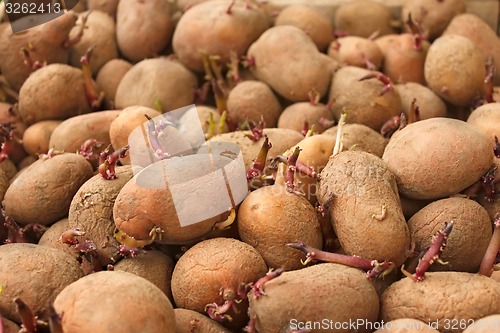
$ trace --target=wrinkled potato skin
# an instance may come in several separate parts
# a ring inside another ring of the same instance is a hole
[[[343,128],[343,150],[359,150],[368,152],[381,158],[388,141],[384,137],[374,130],[362,124],[353,123],[351,124],[345,124]],[[337,136],[338,126],[335,126],[322,133],[325,135],[330,135],[335,142]]]
[[[11,217],[17,222],[23,225],[31,223],[37,223],[48,226],[66,216],[73,197],[83,183],[93,176],[93,170],[91,165],[83,156],[71,153],[65,153],[45,160],[39,159],[31,165],[12,182],[5,195],[3,205],[7,215]]]
[[[230,333],[232,332],[225,328],[215,321],[195,311],[186,309],[176,308],[174,311],[176,318],[176,333]]]
[[[148,281],[131,273],[116,271],[102,271],[87,276],[66,287],[55,299],[54,307],[57,312],[65,314],[61,321],[63,332],[82,333],[90,332],[99,333],[118,332],[127,333],[143,332],[141,333],[175,332],[175,317],[172,306],[169,300],[158,288]],[[103,295],[107,295],[106,301],[102,301]],[[114,294],[119,298],[113,298]]]
[[[396,84],[395,87],[401,97],[402,111],[408,116],[409,111],[413,99],[416,99],[416,105],[419,109],[419,115],[421,120],[438,117],[446,117],[447,113],[447,109],[446,105],[439,96],[435,94],[432,90],[425,86],[415,82],[409,82],[402,84]]]
[[[91,108],[86,98],[83,74],[81,70],[64,64],[52,64],[43,67],[30,75],[21,88],[19,95],[19,113],[25,123],[28,125],[44,120],[64,120],[71,117],[91,112]]]
[[[322,204],[329,200],[333,200],[329,208],[331,222],[342,247],[348,255],[357,255],[361,257],[381,262],[385,260],[393,261],[398,267],[405,261],[410,245],[410,233],[402,212],[399,195],[396,183],[395,177],[382,160],[372,154],[360,151],[345,151],[331,158],[321,173],[318,194],[318,200]],[[382,205],[386,205],[386,213],[381,222],[374,218],[372,214],[381,214]]]
[[[434,235],[446,225],[444,224],[454,220],[453,232],[448,236],[446,248],[440,256],[441,261],[448,262],[447,266],[437,264],[432,266],[432,270],[440,270],[461,271],[475,273],[479,270],[480,265],[490,241],[492,232],[491,222],[488,214],[484,208],[474,201],[464,198],[447,198],[432,203],[423,208],[412,217],[408,222],[412,239],[415,243],[415,253],[419,253],[430,246]]]
[[[122,59],[112,59],[103,65],[100,69],[97,75],[96,79],[96,83],[104,93],[104,103],[108,108],[113,109],[114,107],[114,102],[117,90],[120,82],[127,72],[132,68],[132,64]]]
[[[316,211],[312,205],[308,203],[306,198],[287,191],[284,186],[276,185],[263,187],[251,192],[242,203],[238,211],[238,229],[240,237],[244,242],[253,246],[261,255],[270,269],[282,268],[286,271],[299,269],[303,267],[301,260],[305,260],[305,256],[300,252],[287,247],[286,244],[295,242],[299,239],[306,244],[312,247],[321,249],[323,246],[322,235]]]
[[[383,84],[375,78],[359,81],[362,78],[372,73],[369,70],[352,66],[347,66],[341,68],[334,74],[329,96],[329,100],[335,100],[331,109],[336,119],[339,119],[345,107],[349,111],[346,120],[347,123],[357,123],[365,125],[377,131],[383,126],[385,122],[395,116],[400,115],[401,105],[401,101],[397,91],[392,90],[380,95]]]
[[[475,109],[469,116],[467,120],[468,123],[473,125],[477,127],[490,141],[493,148],[495,144],[495,135],[500,139],[500,130],[498,126],[500,122],[500,103],[489,103],[481,106]]]
[[[445,100],[456,106],[466,106],[483,93],[484,87],[484,80],[486,74],[482,52],[467,38],[459,35],[445,35],[435,40],[429,48],[426,59],[424,69],[425,80],[430,88],[437,94]]]
[[[31,309],[35,315],[43,315],[48,302],[53,302],[59,292],[68,285],[82,277],[83,275],[78,262],[71,256],[59,250],[43,246],[24,243],[15,243],[0,246],[0,279],[3,289],[0,295],[0,312],[7,318],[18,323],[21,319],[17,313],[15,304],[12,300],[16,297],[20,297]],[[36,277],[32,273],[36,271]]]
[[[49,120],[45,121],[41,121],[34,124],[27,128],[23,135],[23,146],[27,153],[31,155],[35,155],[40,154],[47,153],[50,147],[50,139],[53,132],[63,121]]]
[[[439,321],[439,331],[443,333],[459,333],[464,330],[459,328],[451,329],[453,325],[449,325],[445,328],[445,322],[451,323],[453,319],[459,321],[477,320],[488,315],[500,313],[500,284],[487,277],[476,274],[457,272],[432,272],[426,273],[424,281],[416,284],[411,278],[405,278],[392,284],[384,293],[381,298],[381,318],[385,322],[401,318],[412,318],[426,322],[432,322]],[[465,297],[468,302],[463,302]]]
[[[439,199],[459,192],[476,182],[488,171],[492,164],[492,148],[484,135],[473,126],[462,121],[445,118],[432,118],[410,124],[393,135],[384,152],[383,159],[395,175],[401,194],[413,199]]]
[[[316,45],[319,50],[324,51],[333,39],[333,27],[329,18],[319,11],[311,7],[304,5],[289,5],[283,9],[275,19],[275,26],[285,25],[289,25],[297,27],[304,31],[312,40]]]
[[[200,3],[188,9],[179,20],[174,33],[172,43],[173,49],[181,62],[190,69],[197,72],[203,72],[203,64],[200,56],[200,52],[210,55],[216,55],[220,57],[220,63],[229,63],[231,52],[235,52],[238,57],[245,54],[250,46],[270,25],[269,19],[266,12],[250,1],[250,8],[246,8],[245,2],[237,1],[231,9],[231,14],[226,13],[231,3],[225,0],[216,0],[209,3]]]
[[[402,319],[397,319],[385,324],[385,327],[377,330],[373,333],[438,333],[440,332],[430,327],[428,323],[419,320],[408,318],[400,318]]]
[[[343,64],[350,66],[354,66],[363,68],[367,68],[367,61],[374,65],[378,70],[382,65],[384,56],[379,46],[371,39],[355,36],[347,36],[338,38],[330,44],[328,51],[328,55]]]
[[[116,36],[119,49],[125,58],[135,63],[147,58],[157,55],[164,49],[165,49],[171,40],[174,28],[169,6],[168,2],[160,0],[144,1],[135,0],[131,1],[119,1],[116,13]]]
[[[299,102],[291,105],[284,109],[279,118],[277,126],[279,128],[285,128],[294,130],[300,133],[304,130],[305,123],[306,121],[310,130],[314,124],[314,132],[321,134],[328,128],[319,122],[321,118],[323,118],[329,121],[334,121],[333,116],[328,106],[320,103],[317,104],[308,102]]]
[[[376,322],[379,311],[379,301],[377,293],[373,285],[360,270],[338,264],[322,263],[295,271],[287,272],[265,284],[265,296],[256,298],[252,291],[249,296],[250,304],[249,316],[256,316],[256,328],[259,333],[266,333],[287,332],[291,319],[297,319],[298,322],[314,321],[321,322],[325,317],[334,322],[346,322],[364,319],[369,322]],[[332,329],[328,330],[312,330],[311,333],[328,332],[340,332],[340,330]],[[363,327],[359,327],[358,333],[366,333],[371,331]],[[341,331],[353,333],[356,331],[347,329]]]

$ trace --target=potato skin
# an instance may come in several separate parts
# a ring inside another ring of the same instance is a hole
[[[282,268],[286,271],[303,268],[301,260],[305,260],[305,256],[300,252],[287,247],[286,244],[295,242],[299,240],[312,247],[321,249],[323,246],[322,235],[316,211],[306,198],[289,192],[281,185],[265,186],[250,193],[241,204],[238,213],[238,229],[241,239],[252,246],[261,254],[269,268]]]
[[[304,130],[305,122],[307,122],[310,129],[314,124],[314,131],[319,134],[323,133],[328,127],[320,123],[320,119],[323,118],[329,121],[334,121],[334,118],[328,106],[321,103],[299,102],[290,105],[283,110],[279,117],[277,127],[280,128],[285,128],[294,130],[300,133]]]
[[[50,147],[50,138],[55,128],[59,126],[63,121],[47,120],[45,121],[41,121],[34,124],[27,128],[23,135],[23,146],[27,153],[33,155],[47,153]]]
[[[437,117],[446,117],[447,113],[447,109],[446,105],[437,94],[427,87],[421,84],[414,82],[408,82],[401,84],[396,84],[395,87],[399,94],[401,99],[402,112],[404,112],[407,116],[413,99],[416,99],[416,104],[419,108],[420,120]]]
[[[500,103],[489,103],[480,106],[472,111],[467,120],[467,123],[471,124],[478,128],[490,141],[493,148],[495,144],[495,135],[500,139],[500,129],[497,127],[500,122]]]
[[[3,328],[3,333],[18,333],[21,328],[15,323],[14,322],[0,316],[0,318],[2,322],[2,324],[0,324],[0,328]]]
[[[342,247],[347,254],[355,255],[380,262],[386,260],[393,261],[397,267],[405,261],[410,245],[410,233],[402,212],[398,190],[394,176],[381,159],[371,154],[360,151],[344,151],[331,158],[321,173],[318,194],[318,200],[322,204],[329,200],[333,200],[329,208],[331,222]],[[383,204],[387,207],[384,219],[380,221],[374,218],[372,214],[381,214]]]
[[[334,323],[354,321],[361,319],[370,322],[375,322],[378,316],[379,308],[379,301],[377,293],[372,284],[360,270],[337,264],[323,263],[298,270],[284,273],[280,276],[268,282],[264,286],[265,296],[256,298],[252,290],[249,297],[250,305],[250,317],[256,316],[256,328],[259,333],[284,333],[296,327],[289,327],[293,323],[310,321],[319,322],[326,318]],[[366,327],[358,327],[360,331],[351,329],[337,330],[332,327],[332,329],[318,330],[311,330],[312,333],[327,332],[334,332],[365,333],[371,331]]]
[[[429,48],[426,59],[424,69],[425,80],[430,88],[437,94],[445,100],[457,106],[468,106],[476,98],[482,94],[484,87],[484,79],[486,74],[482,52],[470,40],[465,37],[457,35],[445,35],[435,40]],[[456,68],[460,68],[459,72]]]
[[[43,315],[48,302],[53,302],[59,292],[68,285],[82,277],[83,275],[78,262],[71,256],[59,250],[43,246],[24,243],[15,243],[0,246],[0,279],[3,289],[0,295],[0,313],[9,319],[16,322],[20,322],[13,299],[19,296],[31,309],[35,315]],[[38,272],[34,277],[33,272]]]
[[[176,319],[176,333],[229,333],[232,332],[225,328],[215,321],[195,311],[181,308],[175,308],[174,311]]]
[[[6,193],[3,201],[3,205],[7,215],[11,216],[14,220],[23,225],[31,223],[38,223],[44,225],[49,225],[66,216],[74,194],[78,191],[79,187],[93,175],[93,170],[91,165],[83,156],[69,153],[65,153],[46,160],[41,159],[35,162],[31,165],[13,181]]]
[[[412,318],[427,322],[439,321],[438,330],[443,333],[461,333],[460,325],[453,330],[453,320],[462,321],[469,323],[491,314],[500,313],[500,284],[487,277],[476,274],[457,272],[432,272],[426,273],[424,281],[416,284],[411,278],[405,278],[392,284],[384,293],[381,298],[381,314],[380,318],[386,322],[400,318]]]
[[[393,135],[384,152],[383,159],[387,164],[390,170],[395,174],[399,190],[406,197],[416,199],[437,199],[457,193],[476,182],[480,177],[486,173],[492,164],[492,148],[484,135],[473,126],[465,122],[454,119],[442,118],[432,118],[410,124],[400,131]]]
[[[67,218],[63,218],[50,226],[44,233],[40,239],[37,245],[44,246],[53,248],[64,252],[70,255],[76,259],[76,253],[73,247],[69,245],[62,243],[60,239],[61,234],[69,229],[69,222]]]
[[[494,315],[487,316],[475,321],[475,322],[468,326],[463,332],[466,333],[485,333],[500,332],[500,314],[492,314]]]
[[[125,333],[140,332],[145,333],[168,332],[175,332],[175,317],[171,303],[168,299],[157,287],[147,280],[133,274],[119,271],[102,271],[84,277],[62,290],[57,296],[54,303],[54,307],[57,312],[65,314],[61,321],[64,332],[82,333],[87,332],[103,333],[108,332],[120,332]],[[103,302],[103,296],[107,298]]]
[[[381,67],[384,57],[381,49],[373,40],[366,38],[355,36],[347,36],[338,38],[330,44],[328,51],[328,55],[333,58],[346,65],[367,68],[367,60],[378,69]]]
[[[369,127],[364,125],[355,123],[349,124],[346,123],[343,128],[343,150],[362,150],[380,157],[382,157],[385,147],[388,141],[381,135],[377,132]],[[335,126],[322,133],[331,136],[333,140],[336,140],[337,131],[339,126]]]
[[[373,333],[438,333],[440,332],[430,327],[428,323],[419,320],[408,318],[401,318],[385,323],[383,328],[378,329]]]
[[[107,108],[112,109],[114,108],[114,103],[117,89],[122,79],[128,71],[132,68],[132,64],[122,59],[112,59],[106,63],[102,66],[97,74],[96,82],[99,87],[104,93],[105,96],[104,101]]]
[[[4,200],[5,194],[7,190],[10,185],[9,180],[6,173],[2,170],[0,168],[0,202]]]
[[[408,220],[412,241],[415,242],[415,253],[419,253],[425,249],[431,244],[433,236],[444,227],[445,223],[452,221],[455,222],[452,233],[448,236],[447,245],[440,258],[443,262],[448,262],[447,266],[438,264],[432,266],[432,270],[441,270],[462,271],[476,273],[478,270],[491,238],[492,230],[491,222],[487,211],[476,202],[465,198],[448,198],[433,202],[423,208]]]

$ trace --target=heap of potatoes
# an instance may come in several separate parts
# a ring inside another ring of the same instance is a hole
[[[244,0],[80,0],[76,8],[49,22],[14,34],[5,15],[5,3],[0,4],[0,332],[104,333],[151,332],[241,332],[276,333],[309,332],[445,333],[500,332],[500,141],[500,38],[481,18],[467,11],[465,0],[406,0],[397,16],[383,1],[354,0],[328,10],[305,5],[275,6],[272,1]],[[243,178],[242,169],[227,169],[222,183],[205,176],[235,160],[226,150],[207,159],[199,146],[218,149],[228,143],[238,145],[249,186],[238,202],[227,177]],[[226,209],[207,216],[207,208],[190,196],[195,192],[209,202],[220,202],[219,193],[230,191],[233,196]],[[156,137],[141,149],[134,147],[131,138],[146,132]],[[194,112],[172,120],[168,112],[186,107]],[[157,119],[170,119],[175,126],[161,127]],[[185,225],[185,216],[202,217]],[[184,193],[181,205],[174,194]]]

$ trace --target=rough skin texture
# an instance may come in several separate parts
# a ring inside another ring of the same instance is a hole
[[[240,283],[246,283],[255,282],[266,274],[267,268],[263,258],[252,246],[237,240],[229,238],[216,238],[203,241],[190,248],[180,259],[175,266],[172,278],[172,291],[176,306],[204,313],[206,304],[215,303],[220,304],[224,303],[222,292],[228,298],[232,297],[240,298],[235,294]],[[229,325],[233,327],[244,326],[248,320],[246,315],[247,301],[235,305],[241,312],[236,316],[232,311],[228,312],[234,317],[232,322],[225,321],[223,325]]]
[[[314,129],[315,133],[322,133],[328,128],[320,123],[320,119],[323,118],[329,121],[335,121],[332,114],[327,106],[321,103],[315,105],[308,102],[299,102],[291,105],[284,109],[279,118],[277,126],[279,128],[285,128],[294,130],[300,133],[304,128],[305,122],[307,122],[310,130],[314,124]]]
[[[476,274],[457,272],[434,272],[426,274],[424,281],[417,283],[409,278],[405,278],[391,285],[383,294],[381,300],[381,320],[388,321],[400,318],[412,318],[427,322],[439,321],[439,331],[443,333],[459,333],[463,331],[459,326],[455,329],[452,320],[462,321],[477,320],[488,315],[500,313],[500,284],[487,277]],[[449,325],[445,328],[446,319]]]
[[[447,198],[432,203],[423,208],[408,221],[412,239],[415,243],[415,250],[417,254],[426,249],[431,244],[433,236],[444,227],[445,222],[454,221],[453,231],[448,238],[446,247],[441,256],[441,260],[449,263],[446,265],[441,265],[437,263],[431,269],[440,270],[462,271],[476,273],[490,241],[492,232],[491,222],[487,211],[476,202],[465,198]]]
[[[12,182],[5,195],[3,205],[7,214],[20,224],[39,223],[47,226],[66,216],[74,195],[78,190],[80,186],[93,176],[93,168],[83,156],[69,153],[60,154],[46,160],[40,159],[32,164]]]
[[[359,150],[374,154],[375,156],[382,157],[386,145],[388,141],[376,131],[365,125],[353,123],[354,124],[345,124],[343,128],[343,150]],[[330,135],[335,142],[337,136],[338,126],[334,126],[323,133],[325,135]]]
[[[410,245],[410,234],[402,212],[398,190],[394,176],[381,159],[371,154],[360,151],[344,151],[330,159],[320,175],[321,179],[319,187],[318,200],[322,204],[329,200],[333,200],[329,208],[331,222],[342,247],[348,255],[357,255],[366,259],[382,261],[386,260],[393,261],[398,267],[405,261]],[[385,216],[380,220],[374,218],[372,214],[382,214],[382,205],[386,206]]]
[[[303,268],[301,261],[306,257],[300,252],[287,247],[286,244],[295,242],[299,240],[312,247],[321,249],[323,245],[321,231],[316,211],[312,205],[308,203],[306,198],[289,192],[281,185],[263,187],[251,192],[242,203],[238,212],[238,229],[241,239],[248,244],[252,245],[262,256],[270,268],[282,268],[286,271]]]
[[[393,135],[384,152],[383,159],[391,171],[395,174],[399,190],[406,197],[416,199],[436,199],[448,196],[459,192],[478,181],[489,169],[492,164],[493,150],[490,143],[482,133],[473,126],[465,122],[454,119],[442,118],[432,118],[411,124]]]
[[[19,326],[13,322],[5,318],[2,318],[3,322],[3,333],[18,333],[20,329],[20,326]],[[0,329],[2,328],[1,326]]]
[[[45,246],[57,249],[62,251],[76,258],[76,254],[74,249],[70,246],[61,242],[60,237],[62,233],[70,229],[68,220],[69,219],[65,218],[53,224],[47,229],[39,240],[38,245]]]
[[[0,278],[2,289],[0,296],[0,313],[13,321],[20,322],[20,318],[17,313],[15,304],[12,300],[16,297],[20,297],[31,309],[35,315],[43,315],[48,303],[53,302],[58,293],[68,285],[82,277],[83,273],[77,261],[71,256],[59,250],[43,246],[23,243],[0,245]]]
[[[446,104],[442,101],[440,97],[427,87],[418,83],[411,82],[400,84],[396,84],[395,87],[401,97],[402,110],[408,117],[409,110],[413,99],[416,99],[416,104],[419,108],[420,120],[437,117],[445,117],[447,111]]]
[[[100,333],[118,332],[127,333],[141,332],[146,333],[175,332],[175,317],[172,305],[163,292],[150,282],[131,273],[103,271],[86,276],[66,287],[57,297],[54,303],[55,310],[59,313],[64,313],[62,320],[62,327],[64,332],[83,333],[91,332]]]
[[[355,321],[360,318],[370,322],[376,321],[379,313],[379,299],[376,290],[360,270],[342,265],[325,263],[316,265],[296,271],[286,272],[280,276],[266,283],[263,288],[266,294],[256,299],[253,291],[249,294],[250,306],[249,312],[251,317],[255,317],[257,332],[262,333],[285,333],[294,328],[289,326],[293,318],[299,322],[314,321],[321,322],[325,317],[333,323]],[[341,330],[329,329],[323,330],[310,330],[311,333],[327,332],[358,333],[371,332],[367,327],[359,327],[359,332],[351,329]]]
[[[222,326],[218,323],[203,315],[195,311],[180,308],[176,308],[174,311],[176,319],[176,333],[230,333],[230,331]]]

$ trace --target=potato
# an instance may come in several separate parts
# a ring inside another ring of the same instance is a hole
[[[39,316],[44,314],[47,304],[53,302],[59,292],[68,285],[77,280],[84,275],[78,263],[73,257],[59,250],[43,246],[25,243],[14,243],[0,246],[0,278],[2,289],[0,296],[0,313],[7,318],[16,322],[21,322],[13,299],[19,297],[30,307],[34,314]],[[34,276],[33,272],[38,272]]]
[[[292,330],[310,330],[310,332],[357,332],[362,333],[371,332],[370,326],[377,321],[379,309],[379,301],[377,293],[373,285],[360,270],[337,264],[325,263],[286,273],[264,284],[263,289],[265,294],[257,298],[253,291],[249,294],[250,308],[249,313],[251,318],[255,318],[255,327],[259,333],[286,332]],[[364,323],[353,329],[341,329],[334,324],[362,321]],[[316,323],[324,323],[326,318],[327,326],[318,327]]]
[[[27,127],[24,123],[21,118],[18,114],[16,105],[12,105],[8,103],[4,103],[0,102],[0,124],[11,124],[14,134],[13,139],[11,142],[11,150],[8,154],[9,158],[16,164],[20,162],[22,159],[28,155],[23,146],[22,141],[23,134]]]
[[[393,33],[394,30],[391,25],[392,15],[390,9],[382,3],[368,0],[360,0],[356,1],[352,1],[340,4],[335,14],[334,24],[337,29],[351,35],[368,38],[368,37],[377,31],[381,36]]]
[[[120,116],[121,111],[113,110],[103,111],[72,117],[64,121],[54,129],[50,138],[49,147],[53,147],[58,150],[63,150],[67,152],[76,152],[81,150],[81,147],[84,142],[89,139],[94,139],[102,143],[102,150],[111,143],[110,134],[111,123]],[[121,147],[114,147],[117,149],[122,148]]]
[[[5,318],[2,318],[0,315],[0,328],[3,329],[2,333],[18,333],[21,328],[15,323]]]
[[[244,123],[246,120],[258,123],[262,118],[266,127],[276,127],[277,122],[282,110],[280,103],[269,86],[262,82],[250,80],[252,81],[244,81],[236,85],[229,93],[227,100],[227,108],[228,114],[232,121],[238,124]]]
[[[410,246],[410,234],[402,212],[395,177],[382,160],[372,154],[360,151],[344,151],[330,159],[320,175],[318,199],[321,204],[331,200],[329,208],[331,222],[342,247],[346,253],[381,262],[385,260],[394,262],[396,266],[400,266],[405,260]]]
[[[87,0],[87,6],[88,10],[97,11],[95,10],[100,11],[106,13],[112,17],[114,20],[116,17],[116,13],[119,1],[120,0]]]
[[[154,108],[161,107],[162,112],[174,110],[192,104],[194,100],[194,89],[197,85],[197,79],[188,69],[176,61],[165,58],[157,58],[143,60],[132,67],[123,77],[116,91],[115,100],[115,104],[117,108],[125,108],[131,106],[139,105]],[[175,80],[165,80],[165,78],[175,78]]]
[[[227,300],[238,300],[237,291],[241,283],[250,283],[255,282],[266,274],[267,267],[262,257],[252,246],[237,240],[229,238],[215,238],[198,243],[185,252],[176,264],[172,277],[172,291],[175,303],[179,307],[196,311],[202,313],[206,312],[206,305],[213,303],[221,305]],[[234,304],[240,313],[234,313],[233,309],[227,313],[234,319],[230,322],[224,321],[223,325],[234,329],[243,327],[249,321],[246,312],[248,303],[245,299],[241,303]]]
[[[279,117],[277,127],[280,128],[292,129],[300,133],[304,130],[306,122],[310,130],[314,125],[314,131],[319,134],[324,132],[329,127],[320,120],[322,119],[333,123],[334,119],[329,107],[321,103],[311,102],[300,102],[289,105],[287,108],[285,108]]]
[[[192,147],[196,147],[200,145],[200,130],[199,126],[201,125],[201,131],[205,134],[209,134],[210,117],[212,117],[215,128],[214,136],[219,130],[221,116],[219,112],[213,107],[202,105],[195,105],[196,112],[189,112],[192,110],[187,110],[185,114],[179,118],[179,130],[185,139],[190,143]],[[223,127],[223,133],[228,131],[226,123]]]
[[[413,20],[421,25],[422,28],[431,40],[433,40],[440,36],[445,30],[454,17],[465,12],[466,10],[466,1],[464,0],[438,1],[430,0],[411,0],[404,2],[401,13],[401,16],[405,21],[410,13]],[[409,28],[405,25],[406,30],[409,31]]]
[[[98,10],[93,11],[87,11],[79,14],[79,18],[75,26],[70,33],[70,38],[76,38],[80,32],[83,21],[83,17],[86,16],[85,29],[83,34],[79,42],[71,47],[70,54],[69,64],[75,67],[81,68],[80,58],[87,52],[90,47],[95,47],[91,54],[90,67],[94,77],[103,65],[109,61],[118,57],[118,51],[116,39],[115,21],[107,14]]]
[[[475,109],[469,116],[467,120],[468,123],[473,125],[479,129],[491,142],[491,147],[494,147],[495,143],[495,135],[500,139],[500,131],[497,125],[500,121],[500,103],[489,103],[481,106]]]
[[[9,180],[5,172],[1,170],[0,171],[0,202],[3,201],[5,194],[9,186],[10,185]]]
[[[280,185],[263,187],[251,192],[242,203],[238,211],[238,229],[240,237],[244,242],[253,246],[264,259],[269,268],[282,268],[287,271],[302,268],[301,259],[305,261],[305,256],[299,252],[287,247],[286,244],[295,242],[299,240],[312,247],[321,249],[323,246],[322,235],[315,208],[304,197],[288,192],[284,186]]]
[[[175,317],[171,303],[165,295],[154,285],[145,279],[130,273],[115,271],[117,272],[101,271],[84,277],[63,289],[57,296],[54,303],[55,310],[59,313],[63,313],[61,324],[63,331],[76,333],[91,332],[99,333],[114,332],[130,333],[135,332],[151,333],[160,332],[175,332]]]
[[[29,155],[19,162],[18,165],[19,170],[21,170],[35,162],[38,158],[32,155]]]
[[[174,311],[176,319],[176,332],[179,333],[230,333],[230,331],[225,328],[215,321],[195,311],[180,308],[176,308]]]
[[[172,45],[175,53],[184,65],[194,71],[202,72],[204,68],[199,52],[219,57],[222,64],[229,63],[231,51],[239,57],[244,55],[249,47],[270,25],[269,19],[264,10],[254,3],[238,0],[234,5],[226,0],[217,0],[213,1],[200,3],[188,9],[181,17],[177,25],[173,36]],[[216,26],[212,23],[217,21]]]
[[[174,28],[171,16],[169,3],[161,0],[156,0],[152,1],[119,1],[116,12],[116,37],[119,49],[122,55],[127,59],[134,63],[159,54],[170,42]]]
[[[116,179],[110,180],[106,180],[99,174],[95,175],[83,184],[79,188],[72,198],[68,214],[69,228],[73,229],[78,228],[85,232],[84,238],[92,241],[96,246],[96,250],[99,256],[100,262],[103,266],[111,263],[111,258],[116,252],[116,247],[118,243],[114,236],[113,206],[118,195],[123,186],[134,176],[130,166],[116,167]]]
[[[378,38],[375,42],[380,48],[383,55],[383,72],[394,82],[402,83],[413,82],[425,84],[424,70],[424,66],[430,43],[424,40],[418,48],[416,48],[415,37],[411,34],[407,33],[398,35],[389,35]]]
[[[251,68],[254,75],[260,80],[266,83],[284,98],[293,102],[308,101],[310,90],[316,90],[321,98],[326,94],[331,78],[334,67],[332,59],[320,53],[310,38],[299,28],[292,26],[275,26],[264,32],[250,47],[247,56],[254,59],[254,64]],[[288,43],[277,43],[284,40]],[[285,62],[281,59],[289,59]]]
[[[50,147],[50,138],[55,128],[59,126],[63,122],[56,120],[47,120],[38,122],[32,125],[24,132],[23,137],[23,146],[26,151],[27,152],[32,155],[47,153]]]
[[[133,132],[133,130],[145,123],[147,120],[146,115],[152,118],[160,116],[160,112],[148,107],[138,106],[133,106],[125,108],[121,111],[116,119],[110,124],[109,135],[112,146],[116,149],[123,147],[128,144],[129,135]],[[120,160],[125,164],[130,164],[130,156],[128,155]]]
[[[382,324],[384,324],[383,328],[378,329],[373,333],[438,333],[440,332],[432,328],[431,328],[429,324],[419,320],[408,318],[402,318],[400,319],[393,320]]]
[[[457,272],[428,272],[424,281],[416,284],[411,278],[405,278],[392,284],[384,293],[381,298],[381,318],[385,322],[401,318],[412,318],[426,322],[437,323],[436,327],[441,333],[457,332],[463,332],[464,326],[460,327],[460,323],[467,325],[487,315],[500,313],[500,284],[487,277],[476,274]],[[463,302],[465,296],[468,302]]]
[[[25,225],[31,223],[38,223],[44,225],[49,225],[57,221],[66,216],[74,194],[78,191],[79,187],[93,175],[93,171],[91,166],[83,156],[70,153],[64,153],[45,160],[41,159],[31,165],[11,184],[6,193],[2,204],[7,214],[20,224]]]
[[[398,132],[394,134],[386,147],[383,158],[389,168],[395,175],[400,193],[408,198],[419,199],[437,199],[460,192],[477,181],[488,171],[492,163],[492,148],[485,136],[475,127],[460,120],[444,118],[433,118],[410,124]],[[461,153],[456,154],[458,148]]]
[[[496,314],[487,316],[473,322],[462,332],[466,333],[495,333],[500,332],[500,314]]]
[[[21,49],[29,47],[29,53],[32,60],[42,63],[46,61],[47,64],[58,63],[68,63],[69,57],[69,49],[62,44],[67,40],[72,27],[76,24],[77,17],[74,13],[70,12],[46,23],[21,32],[15,33],[10,29],[4,29],[0,37],[0,71],[14,90],[18,91],[34,69],[24,64],[24,57],[19,53]],[[49,84],[55,76],[40,85],[52,88],[52,84]]]
[[[385,138],[374,130],[365,125],[353,123],[354,124],[345,124],[343,128],[343,150],[359,150],[368,152],[380,157],[382,157],[387,141]],[[335,142],[339,126],[335,126],[322,133],[325,135],[331,136]]]
[[[59,221],[51,225],[43,234],[37,245],[50,247],[64,252],[76,258],[76,254],[74,248],[69,245],[65,244],[61,241],[60,236],[66,231],[70,229],[68,218],[64,218]]]
[[[381,91],[385,85],[375,78],[361,81],[359,80],[373,73],[369,70],[352,66],[347,66],[341,68],[334,74],[329,96],[329,100],[335,100],[331,109],[335,117],[339,119],[345,107],[348,110],[347,123],[357,123],[365,125],[377,131],[382,127],[385,122],[395,116],[400,115],[401,105],[401,101],[398,93],[394,90],[390,90],[381,95]]]
[[[98,73],[96,78],[96,82],[103,92],[105,96],[104,101],[106,107],[110,109],[114,109],[114,102],[116,94],[117,89],[122,79],[128,71],[132,68],[132,64],[122,59],[112,59],[103,65],[100,69]]]
[[[141,254],[135,257],[129,257],[121,259],[118,263],[114,265],[114,271],[123,271],[137,275],[151,282],[163,292],[169,299],[172,303],[173,299],[170,285],[174,266],[173,260],[168,256],[159,251],[153,250],[143,254]]]
[[[482,52],[467,38],[457,35],[445,35],[435,40],[429,48],[424,68],[425,79],[432,90],[446,101],[457,106],[467,106],[480,96],[483,92],[485,75],[486,75],[483,56]],[[455,70],[460,67],[459,71]]]
[[[416,105],[419,109],[419,115],[421,120],[437,117],[446,117],[447,108],[445,103],[441,99],[440,97],[427,87],[421,84],[414,82],[409,82],[402,84],[396,84],[395,87],[399,94],[401,99],[402,111],[408,116],[413,99],[416,99]]]
[[[14,163],[9,159],[6,159],[0,162],[0,170],[4,172],[9,180],[10,180],[15,176],[18,171],[18,170]]]
[[[461,271],[475,273],[479,270],[480,265],[490,241],[492,233],[492,228],[490,219],[488,214],[484,208],[474,201],[464,198],[460,198],[456,197],[439,200],[427,205],[409,219],[408,224],[410,231],[412,240],[415,244],[415,253],[417,254],[425,250],[432,243],[433,237],[437,232],[443,228],[445,224],[451,221],[455,222],[452,233],[448,236],[447,245],[440,257],[447,265],[436,264],[432,266],[432,270],[442,270]]]
[[[470,13],[463,13],[454,17],[444,31],[442,35],[450,35],[448,34],[459,35],[465,37],[472,41],[476,48],[480,50],[483,56],[483,61],[487,61],[489,57],[491,57],[496,68],[500,68],[500,40],[495,31],[477,15]],[[500,82],[500,75],[499,71],[496,71],[494,81],[498,85]]]
[[[494,280],[500,283],[500,270],[496,270],[492,273],[491,278]]]
[[[333,39],[333,27],[328,16],[326,16],[320,11],[312,7],[304,5],[289,5],[282,10],[275,19],[275,26],[286,25],[294,26],[304,31],[312,40],[315,43],[319,50],[324,51]]]
[[[91,112],[91,107],[87,100],[84,88],[84,78],[81,70],[64,64],[52,64],[43,67],[30,75],[21,88],[19,95],[19,113],[25,123],[29,125],[44,120],[64,120],[68,118],[82,114]]]
[[[366,38],[355,36],[346,36],[338,38],[330,44],[328,51],[328,55],[334,59],[345,65],[366,68],[368,64],[375,66],[378,70],[382,65],[384,56],[380,48],[373,40]]]
[[[500,215],[497,214],[500,212],[500,198],[496,195],[494,196],[494,200],[489,201],[484,191],[480,191],[476,196],[475,200],[484,207],[487,211],[489,215],[492,222],[496,220]],[[500,178],[500,159],[495,157],[493,160],[493,167],[498,167],[494,174],[496,180]],[[494,185],[495,194],[500,191],[500,184],[496,182]]]

